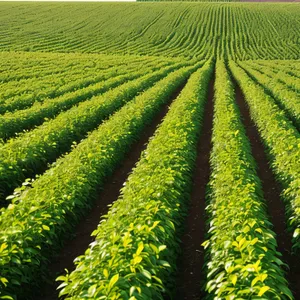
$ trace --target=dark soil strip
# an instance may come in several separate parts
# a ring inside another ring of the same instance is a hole
[[[246,133],[250,141],[253,155],[257,163],[258,168],[257,173],[261,181],[264,195],[268,208],[268,212],[274,227],[273,229],[277,236],[278,250],[282,255],[281,259],[287,264],[289,265],[290,269],[287,273],[287,279],[290,284],[290,287],[296,299],[300,299],[300,276],[299,259],[291,254],[292,244],[292,239],[291,235],[287,233],[286,223],[285,208],[284,204],[280,197],[281,190],[279,184],[277,183],[269,165],[267,156],[264,151],[264,147],[260,138],[258,131],[253,122],[250,116],[249,109],[244,98],[244,96],[239,86],[235,83],[236,101],[240,109],[242,118],[246,131]]]
[[[77,256],[82,255],[94,239],[91,234],[97,227],[101,216],[107,213],[109,204],[113,203],[118,197],[123,184],[139,159],[142,151],[146,148],[149,139],[154,133],[157,127],[167,113],[171,102],[178,96],[185,84],[184,84],[174,92],[167,104],[163,106],[150,125],[145,128],[141,137],[132,147],[122,164],[113,174],[104,185],[101,189],[92,209],[84,220],[83,220],[76,226],[74,239],[67,241],[64,247],[59,254],[58,257],[51,262],[49,267],[50,275],[49,273],[50,284],[45,285],[36,300],[58,300],[58,293],[57,288],[60,283],[54,282],[58,275],[65,274],[64,270],[66,267],[71,273],[75,268],[73,261]]]
[[[182,300],[185,299],[202,299],[203,295],[201,289],[205,280],[205,274],[202,269],[204,264],[204,249],[201,245],[205,240],[206,233],[205,216],[205,207],[206,185],[208,184],[210,175],[210,167],[209,160],[212,147],[211,139],[212,135],[213,113],[214,83],[214,78],[209,84],[207,105],[206,103],[202,130],[197,147],[197,155],[192,187],[189,210],[185,225],[185,230],[182,239],[182,254],[179,259],[178,266],[178,276],[176,285],[177,287],[174,299]]]

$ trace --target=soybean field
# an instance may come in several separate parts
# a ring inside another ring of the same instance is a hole
[[[300,7],[298,3],[152,2],[142,1],[138,3],[48,2],[1,2],[0,8],[0,299],[18,300],[89,299],[179,299],[233,300],[238,299],[300,299]]]

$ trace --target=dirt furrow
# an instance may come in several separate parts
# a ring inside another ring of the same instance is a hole
[[[191,195],[188,215],[186,221],[184,234],[182,238],[182,253],[179,259],[178,266],[178,272],[176,293],[174,295],[174,299],[182,300],[185,299],[203,299],[203,293],[201,288],[204,284],[205,279],[205,275],[202,269],[204,264],[204,248],[200,245],[204,242],[206,233],[205,218],[205,200],[206,186],[209,182],[210,170],[209,158],[212,147],[211,139],[212,135],[214,86],[214,78],[209,83],[208,95],[203,122],[203,126],[197,147],[197,155],[195,169],[193,179]]]

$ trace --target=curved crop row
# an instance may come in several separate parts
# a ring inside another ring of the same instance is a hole
[[[163,63],[154,65],[145,62],[143,66],[143,71],[136,72],[141,64],[130,67],[119,68],[119,69],[114,68],[108,72],[104,72],[101,77],[98,78],[100,82],[79,90],[65,94],[60,97],[52,99],[49,99],[43,103],[37,103],[28,109],[6,114],[0,117],[0,139],[6,140],[14,136],[16,133],[33,128],[33,127],[42,124],[46,120],[54,117],[58,114],[69,109],[76,104],[80,103],[105,92],[122,84],[129,80],[132,80],[138,77],[147,70],[151,69],[152,72],[166,65]],[[177,64],[178,67],[185,65],[183,64]]]
[[[0,83],[4,85],[8,83],[13,82],[46,76],[52,74],[57,74],[64,73],[70,69],[70,66],[63,61],[59,60],[60,62],[60,67],[57,66],[57,61],[49,60],[45,57],[41,61],[38,56],[35,57],[35,61],[27,58],[29,57],[25,54],[21,55],[22,58],[25,57],[25,59],[22,59],[14,53],[8,52],[0,53],[0,60],[5,55],[5,62],[10,61],[12,64],[6,64],[1,60],[2,71],[0,75]],[[37,61],[40,63],[37,65]],[[28,64],[28,60],[30,61]]]
[[[170,275],[175,271],[176,259],[180,247],[177,235],[186,213],[191,181],[196,155],[196,147],[203,116],[208,84],[213,68],[211,63],[207,62],[199,71],[192,75],[184,89],[171,106],[167,115],[144,151],[139,162],[126,182],[119,198],[113,205],[108,213],[93,233],[96,238],[84,255],[76,259],[77,269],[70,274],[58,278],[64,281],[60,295],[65,295],[66,299],[163,299],[163,294],[170,291]]]
[[[110,67],[141,61],[146,58],[138,56],[120,55],[90,54],[74,53],[68,53],[70,54],[63,53],[15,52],[0,52],[0,63],[1,67],[0,84],[4,84],[11,82],[17,84],[18,81],[25,83],[27,79],[34,78],[38,80],[40,78],[51,74],[53,75],[67,72],[74,69],[83,71],[83,72],[100,67]],[[171,62],[171,59],[162,58],[158,59],[157,57],[147,57],[148,59],[160,61]]]
[[[98,72],[100,72],[107,68],[99,66],[83,71],[81,65],[70,68],[66,68],[64,72],[62,71],[54,74],[50,74],[40,77],[17,81],[11,81],[7,83],[1,85],[0,96],[1,112],[3,111],[2,106],[11,103],[12,105],[16,98],[22,100],[22,96],[26,101],[30,97],[34,99],[40,100],[42,98],[53,97],[57,96],[65,90],[71,90],[75,88],[74,84],[82,82],[84,83],[87,79],[91,80],[88,76],[92,76]]]
[[[36,3],[12,5],[8,3],[1,4],[1,8],[7,7],[10,17],[0,16],[0,22],[3,28],[9,29],[6,35],[0,36],[0,50],[63,52],[93,52],[149,55],[182,56],[186,58],[196,57],[201,58],[213,55],[215,57],[223,56],[241,60],[256,59],[299,59],[299,46],[298,42],[299,30],[299,6],[295,3],[278,3],[274,5],[267,3],[223,3],[219,6],[215,3],[188,2],[174,3],[169,2],[159,3],[123,3],[121,7],[116,3],[103,4],[87,3],[83,8],[79,2],[66,5],[49,3],[49,9],[43,9]],[[41,17],[33,20],[29,17],[33,12]],[[54,19],[51,10],[56,7],[58,12]],[[36,34],[25,34],[32,31]],[[19,27],[24,29],[21,33]]]
[[[83,102],[67,111],[60,114],[54,119],[45,123],[33,130],[15,139],[11,140],[0,148],[0,181],[1,191],[5,196],[12,191],[12,189],[25,180],[26,177],[30,177],[43,171],[48,162],[52,162],[60,155],[69,150],[73,141],[77,142],[85,136],[89,130],[93,130],[97,126],[106,118],[115,111],[121,107],[139,93],[153,85],[158,80],[162,78],[172,71],[171,67],[149,74],[147,69],[137,72],[135,77],[148,74],[128,82],[102,95],[95,97],[89,101]],[[134,73],[130,75],[134,78]]]
[[[88,89],[90,85],[97,84],[97,82],[107,79],[113,74],[117,74],[119,70],[121,75],[126,70],[132,69],[140,66],[142,62],[138,61],[139,62],[134,62],[128,65],[126,64],[100,70],[95,69],[86,71],[82,70],[74,73],[68,72],[68,76],[64,75],[62,76],[61,80],[57,80],[55,75],[54,80],[49,80],[47,87],[45,82],[36,81],[36,84],[29,93],[15,96],[7,99],[7,100],[0,104],[0,114],[3,114],[7,112],[12,112],[29,108],[34,104],[45,103],[50,99],[60,96],[66,93],[75,91],[84,88]],[[156,61],[146,60],[143,63],[155,65]],[[82,76],[86,77],[82,80]]]
[[[299,60],[292,60],[294,61],[286,60],[273,60],[271,61],[261,60],[254,61],[261,66],[267,65],[266,66],[274,68],[277,70],[285,72],[290,75],[297,78],[300,78],[300,64]]]
[[[40,86],[47,90],[50,85],[54,85],[58,88],[61,83],[65,84],[72,81],[72,77],[79,73],[86,75],[111,67],[124,64],[124,59],[116,58],[114,60],[115,64],[111,64],[111,60],[112,56],[107,56],[107,60],[99,54],[99,58],[91,57],[92,61],[88,62],[88,57],[83,60],[78,57],[74,57],[70,55],[61,56],[57,56],[56,61],[47,58],[48,54],[40,58],[40,54],[36,56],[35,60],[31,61],[32,64],[24,62],[20,57],[28,58],[26,54],[24,54],[18,57],[12,53],[7,55],[6,59],[11,60],[11,65],[1,65],[2,72],[0,78],[6,73],[9,73],[10,77],[10,81],[0,80],[0,95],[1,103],[6,99],[10,97],[34,92],[33,97],[45,92],[35,90]],[[30,73],[31,77],[20,78],[21,73],[25,74]],[[130,60],[127,56],[127,60],[133,62],[135,59]],[[55,93],[57,89],[53,89],[53,93]],[[66,77],[67,73],[71,77]]]
[[[300,159],[300,135],[296,128],[289,121],[270,96],[266,95],[262,87],[258,86],[246,73],[231,60],[230,67],[236,80],[238,81],[248,103],[250,110],[251,117],[258,128],[259,132],[269,154],[271,161],[271,166],[276,178],[283,188],[282,197],[285,203],[289,219],[288,222],[288,227],[294,230],[294,246],[298,251],[300,248]]]
[[[300,92],[300,82],[298,77],[294,75],[284,68],[283,69],[279,67],[276,63],[276,61],[267,61],[266,63],[259,61],[246,61],[248,62],[243,62],[248,64],[248,65],[261,73],[263,73],[269,77],[274,78],[285,84],[291,89],[296,92]]]
[[[300,129],[300,97],[299,93],[289,90],[285,84],[281,82],[276,78],[272,77],[268,77],[267,75],[263,74],[259,71],[255,70],[250,64],[242,63],[240,61],[239,65],[257,82],[262,85],[263,88],[269,92],[276,101],[280,107],[282,107],[287,113],[287,114],[294,123],[298,130]]]
[[[265,299],[294,299],[281,269],[282,263],[278,257],[276,238],[267,216],[260,181],[256,173],[256,165],[251,152],[250,144],[241,121],[237,106],[234,102],[234,90],[225,66],[222,61],[218,61],[216,67],[215,100],[213,131],[212,139],[213,143],[213,149],[210,157],[212,170],[209,186],[209,203],[206,209],[210,215],[207,220],[208,228],[208,239],[203,245],[207,248],[206,253],[207,278],[206,291],[208,292],[207,299],[257,299],[261,297]]]
[[[170,97],[174,91],[184,83],[187,78],[198,66],[184,68],[170,74],[148,90],[127,104],[78,145],[72,152],[57,161],[53,167],[33,182],[32,187],[24,192],[9,205],[7,209],[3,209],[0,218],[0,241],[1,257],[0,264],[2,281],[0,283],[0,294],[9,296],[14,299],[21,293],[25,295],[24,285],[20,286],[21,282],[34,286],[40,272],[44,271],[48,260],[60,245],[65,235],[71,231],[73,227],[91,205],[97,194],[97,190],[122,160],[132,144],[142,133],[144,128],[154,117],[161,107]]]

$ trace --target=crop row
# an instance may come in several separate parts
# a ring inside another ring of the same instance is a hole
[[[97,190],[102,184],[107,176],[111,174],[129,150],[132,143],[137,139],[145,127],[160,109],[162,105],[168,101],[175,90],[183,84],[187,78],[198,66],[183,68],[172,73],[152,87],[131,101],[93,132],[66,156],[58,160],[52,168],[33,182],[32,187],[26,190],[9,205],[7,209],[2,209],[0,220],[0,246],[2,258],[0,262],[2,281],[0,285],[0,293],[7,296],[7,299],[12,299],[21,293],[25,295],[24,283],[34,285],[40,273],[44,271],[48,260],[56,251],[65,236],[91,206]],[[178,111],[182,116],[182,110]]]
[[[218,61],[216,67],[215,100],[213,131],[212,139],[213,147],[210,160],[212,171],[209,186],[209,203],[206,208],[209,216],[207,220],[208,234],[208,240],[203,243],[206,249],[206,265],[207,278],[206,291],[208,292],[207,299],[272,299],[293,299],[281,267],[283,264],[276,249],[277,245],[275,235],[268,220],[260,181],[256,173],[256,165],[251,152],[250,144],[245,132],[235,100],[233,87],[225,66],[224,62]]]
[[[104,64],[87,70],[83,70],[81,65],[75,66],[71,68],[66,68],[66,70],[62,70],[59,72],[53,69],[53,73],[36,78],[25,79],[17,81],[11,81],[7,83],[2,83],[1,85],[0,98],[1,104],[9,102],[10,100],[9,98],[22,96],[39,98],[48,96],[51,97],[58,95],[61,90],[68,87],[69,85],[71,90],[72,81],[82,79],[82,77],[95,76],[96,72],[102,71],[107,68]],[[41,91],[41,87],[43,90]]]
[[[79,89],[73,92],[67,93],[59,97],[52,99],[48,99],[42,103],[36,103],[28,109],[18,111],[11,113],[7,113],[0,117],[0,138],[5,140],[24,130],[27,130],[41,124],[46,120],[54,117],[58,114],[69,109],[76,104],[80,103],[105,92],[120,85],[125,82],[137,78],[141,73],[135,71],[139,69],[140,64],[133,64],[129,67],[119,68],[118,69],[114,68],[104,72],[99,76],[97,76],[97,82],[85,88]],[[165,63],[156,63],[154,66],[153,63],[144,63],[142,67],[146,70],[151,69],[154,71],[162,67],[165,67]]]
[[[87,79],[85,82],[88,83],[86,87],[81,88],[77,84],[78,90],[76,87],[75,91],[66,91],[66,93],[54,99],[48,98],[44,98],[39,101],[33,97],[16,99],[11,103],[2,106],[4,114],[0,117],[1,121],[0,126],[0,138],[6,140],[25,129],[29,129],[42,123],[44,119],[53,117],[60,112],[68,109],[75,104],[82,101],[87,100],[93,96],[105,91],[110,85],[114,81],[114,77],[119,78],[121,74],[126,74],[128,69],[126,68],[122,71],[118,71],[114,68],[104,71],[93,80]],[[7,109],[9,105],[11,109]]]
[[[256,63],[262,66],[267,66],[272,68],[272,70],[277,70],[285,72],[290,75],[297,78],[300,78],[300,64],[298,60],[288,61],[290,60],[273,60],[269,61],[261,60],[257,60]]]
[[[163,299],[163,295],[171,292],[170,288],[173,283],[170,276],[176,269],[176,260],[179,248],[178,231],[182,226],[182,222],[186,213],[191,183],[192,171],[195,163],[197,142],[204,112],[204,107],[207,96],[207,89],[214,65],[208,61],[200,70],[193,74],[179,96],[173,103],[162,123],[158,128],[136,166],[126,182],[117,201],[113,204],[108,213],[100,222],[99,226],[93,233],[95,239],[83,256],[78,257],[75,261],[78,268],[70,274],[58,278],[63,281],[61,295],[65,295],[67,299],[86,299],[90,298],[105,299]]]
[[[253,59],[299,59],[299,46],[298,42],[299,30],[298,18],[299,12],[299,5],[292,3],[288,5],[281,3],[270,5],[266,3],[223,3],[219,5],[212,3],[170,3],[123,3],[121,7],[116,3],[105,4],[97,3],[89,3],[83,8],[79,2],[68,6],[49,3],[49,9],[42,8],[36,3],[12,5],[8,3],[1,4],[1,8],[6,8],[11,18],[0,15],[0,22],[4,28],[9,29],[1,36],[0,45],[0,50],[28,51],[110,53],[149,55],[159,55],[171,57],[183,57],[188,58],[195,57],[202,59],[210,56],[230,58],[242,60]],[[60,10],[53,20],[52,9]],[[41,17],[34,20],[30,17],[34,13]],[[25,30],[21,32],[17,29],[21,27]],[[34,34],[25,34],[34,30]]]
[[[10,299],[15,299],[39,282],[37,277],[44,273],[49,260],[60,246],[65,237],[84,214],[91,206],[97,190],[122,160],[132,144],[138,137],[160,107],[199,65],[192,67],[183,67],[188,64],[163,62],[154,67],[145,63],[142,70],[115,77],[99,84],[100,93],[118,85],[117,88],[83,102],[37,128],[1,146],[0,151],[0,182],[5,195],[26,178],[42,171],[61,154],[73,148],[71,152],[60,159],[32,183],[27,181],[8,198],[13,203],[1,210],[0,223],[0,295]],[[84,255],[76,259],[77,270],[58,279],[63,281],[61,294],[70,299],[105,298],[161,299],[172,291],[177,256],[179,249],[178,235],[187,209],[187,203],[196,153],[196,143],[200,130],[208,84],[214,65],[209,61],[198,71],[192,75],[181,94],[172,105],[164,121],[156,132],[122,190],[121,195],[93,233],[96,238]],[[206,290],[208,299],[263,298],[293,299],[282,269],[283,264],[276,249],[276,240],[266,213],[261,184],[256,172],[256,167],[234,98],[234,91],[223,61],[218,61],[216,67],[213,149],[211,155],[212,174],[209,185],[208,226],[208,239],[205,243],[207,276]],[[258,71],[249,76],[256,69],[251,64],[230,62],[229,66],[245,95],[251,114],[268,152],[274,173],[283,189],[282,197],[286,205],[289,218],[288,225],[293,232],[295,250],[300,251],[300,200],[299,196],[300,178],[300,134],[260,84],[266,75]],[[51,117],[59,112],[59,108],[66,100],[70,107],[79,101],[71,98],[64,100],[48,100],[42,107],[48,108]],[[113,113],[112,117],[78,144],[71,146],[72,142],[78,142]],[[37,117],[44,112],[34,105]],[[51,109],[58,109],[51,116]],[[161,67],[159,71],[148,73]]]
[[[19,81],[24,81],[31,78],[37,78],[41,76],[46,76],[52,74],[57,74],[64,73],[74,66],[70,66],[69,63],[65,64],[65,60],[59,59],[60,63],[60,67],[52,60],[48,59],[44,56],[41,60],[39,56],[34,59],[36,60],[30,60],[27,55],[19,55],[21,56],[14,55],[10,55],[4,52],[6,63],[8,60],[12,64],[6,64],[3,62],[3,58],[0,53],[1,63],[1,70],[0,81],[1,85],[5,86],[6,84],[11,82],[16,84],[18,80]],[[32,63],[28,63],[28,59],[30,62]]]
[[[300,91],[300,87],[299,78],[291,73],[287,70],[278,67],[278,65],[274,62],[272,60],[270,64],[270,62],[265,64],[259,63],[256,61],[250,61],[250,66],[261,73],[263,73],[269,77],[274,78],[279,81],[287,85],[287,87],[296,92]]]
[[[269,155],[272,169],[283,189],[282,196],[286,206],[286,210],[289,218],[288,223],[288,227],[293,230],[294,244],[294,249],[299,250],[300,246],[300,159],[300,136],[299,132],[286,117],[283,111],[274,103],[274,99],[264,93],[264,89],[251,79],[244,70],[239,67],[231,60],[230,67],[236,80],[238,81],[249,106],[251,117],[255,123]]]
[[[18,138],[10,140],[0,148],[0,180],[1,192],[5,195],[11,192],[14,187],[18,186],[26,177],[30,177],[43,171],[48,162],[53,162],[57,157],[70,149],[72,144],[85,137],[88,131],[92,130],[111,114],[121,107],[139,93],[153,85],[158,80],[162,78],[177,67],[173,66],[148,74],[149,69],[146,68],[140,71],[131,73],[130,77],[135,79],[119,86],[101,95],[95,97],[88,101],[83,102],[67,111],[60,114],[54,119],[44,123],[35,129],[22,135]]]
[[[2,101],[0,105],[0,113],[11,112],[16,110],[25,109],[32,106],[35,103],[39,102],[43,103],[50,99],[81,88],[87,87],[107,78],[113,73],[117,74],[118,70],[122,75],[122,71],[136,68],[143,63],[157,65],[157,60],[147,60],[145,61],[140,61],[134,62],[128,65],[126,64],[102,70],[90,70],[86,71],[80,70],[74,73],[68,72],[67,80],[65,74],[60,78],[56,76],[48,82],[48,86],[44,81],[40,82],[36,79],[36,84],[31,87],[33,89],[28,93],[15,96]],[[25,84],[31,84],[26,82]]]
[[[52,74],[58,74],[67,72],[74,69],[81,70],[84,72],[101,67],[111,67],[124,64],[124,62],[129,64],[138,61],[144,60],[144,58],[136,56],[120,55],[107,55],[99,54],[95,55],[91,54],[69,53],[71,54],[55,53],[50,53],[2,52],[1,51],[0,56],[1,75],[0,73],[0,86],[4,86],[9,83],[17,85],[19,81],[20,83],[25,84],[27,79],[40,80],[45,76]],[[164,58],[160,58],[160,61],[170,62],[171,61]],[[154,59],[156,58],[150,57],[147,59]]]
[[[238,64],[257,82],[262,85],[263,88],[270,93],[271,96],[275,99],[279,106],[283,108],[287,113],[288,116],[293,122],[299,131],[300,128],[300,97],[298,93],[287,88],[287,85],[281,82],[272,76],[273,77],[268,77],[267,75],[263,74],[258,70],[255,70],[250,64],[242,63]]]

